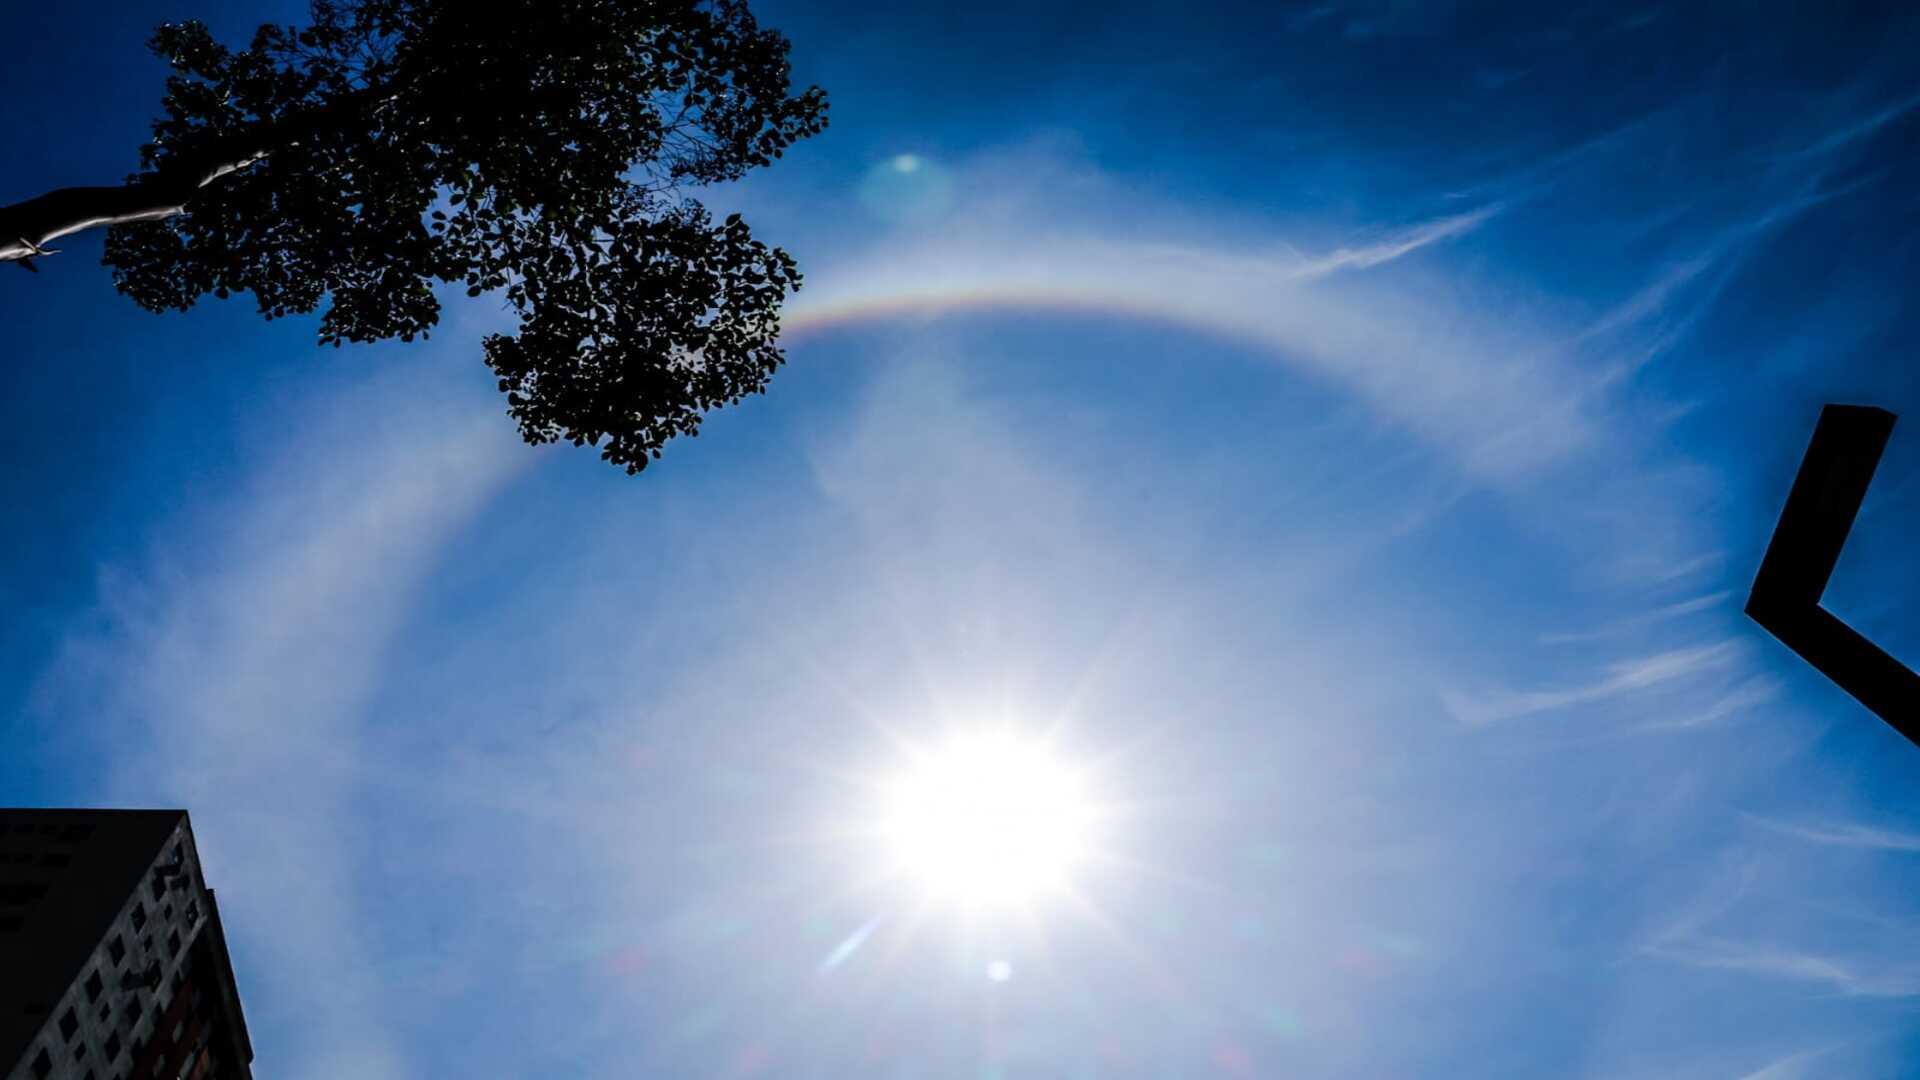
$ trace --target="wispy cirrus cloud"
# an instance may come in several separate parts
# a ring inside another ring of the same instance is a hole
[[[1880,917],[1858,909],[1855,898],[1849,898],[1845,933],[1819,907],[1820,881],[1831,879],[1831,871],[1816,873],[1792,853],[1744,843],[1727,847],[1695,876],[1700,888],[1692,899],[1663,905],[1659,929],[1633,948],[1632,955],[1694,969],[1817,986],[1845,998],[1896,999],[1920,996],[1920,963],[1914,948],[1920,941],[1908,919]]]
[[[1428,246],[1469,234],[1500,212],[1499,204],[1490,204],[1467,212],[1439,218],[1387,233],[1368,242],[1352,247],[1342,246],[1323,254],[1306,256],[1304,263],[1292,272],[1294,279],[1307,280],[1346,270],[1364,270],[1383,265],[1408,256]]]
[[[70,641],[64,659],[46,678],[40,695],[51,710],[94,717],[117,765],[103,793],[112,803],[187,807],[217,888],[257,1034],[272,1028],[271,1046],[289,1055],[271,1069],[294,1077],[412,1075],[387,1014],[390,1005],[356,896],[366,853],[354,845],[364,823],[354,804],[365,755],[362,711],[382,672],[382,654],[410,610],[408,600],[452,533],[515,471],[517,444],[486,410],[452,408],[426,426],[409,417],[439,393],[416,373],[375,379],[262,421],[261,443],[274,446],[236,492],[204,503],[156,535],[152,561],[104,571],[97,621]]]
[[[1855,822],[1826,822],[1804,823],[1779,820],[1753,815],[1746,815],[1749,821],[1771,831],[1815,844],[1837,847],[1897,852],[1920,852],[1920,834],[1879,827]]]
[[[1816,1063],[1825,1055],[1825,1051],[1811,1050],[1792,1054],[1772,1062],[1742,1076],[1738,1080],[1803,1080],[1820,1075],[1814,1069]]]
[[[1902,120],[1920,106],[1920,96],[1913,96],[1880,106],[1850,120],[1804,147],[1785,156],[1785,160],[1792,161],[1816,160],[1827,157],[1874,135],[1890,125]]]
[[[1671,731],[1704,727],[1733,719],[1778,700],[1782,690],[1782,680],[1767,674],[1755,674],[1739,680],[1705,703],[1671,711],[1668,716],[1640,724],[1638,730],[1657,731]]]
[[[1761,942],[1692,934],[1643,946],[1642,952],[1648,956],[1693,967],[1823,984],[1850,997],[1906,997],[1920,995],[1920,965],[1890,963],[1874,958],[1799,950]]]
[[[1589,630],[1560,632],[1542,635],[1540,641],[1544,644],[1563,644],[1593,641],[1618,636],[1645,629],[1649,625],[1668,621],[1710,610],[1727,602],[1734,594],[1732,590],[1719,590],[1702,595],[1664,605],[1608,622]]]
[[[1610,663],[1599,678],[1583,683],[1540,689],[1495,691],[1476,695],[1450,691],[1442,697],[1455,719],[1471,728],[1601,702],[1673,684],[1735,663],[1741,655],[1740,645],[1730,640],[1692,647],[1668,650]]]

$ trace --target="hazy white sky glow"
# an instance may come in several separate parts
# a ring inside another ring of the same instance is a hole
[[[262,1076],[739,1078],[1566,1077],[1582,1080],[1900,1080],[1920,1057],[1920,813],[1913,750],[1756,629],[1738,610],[1820,403],[1865,400],[1905,414],[1828,599],[1856,628],[1920,662],[1920,391],[1913,374],[1918,20],[1842,27],[1827,10],[1732,22],[1683,6],[1350,3],[1304,6],[754,5],[794,39],[798,74],[833,91],[834,127],[746,185],[710,194],[799,257],[809,275],[787,318],[790,362],[765,395],[724,411],[633,480],[576,451],[520,446],[478,353],[499,312],[454,296],[430,344],[317,351],[304,321],[261,322],[243,301],[157,319],[115,297],[87,242],[0,291],[15,358],[0,470],[16,517],[3,536],[0,779],[12,803],[186,805],[228,924]],[[15,191],[124,174],[162,74],[131,62],[155,15],[131,3],[89,12],[88,33],[33,4],[0,10],[6,40],[35,42],[31,62],[0,67]],[[300,15],[204,4],[219,33]],[[50,135],[79,100],[100,118]]]

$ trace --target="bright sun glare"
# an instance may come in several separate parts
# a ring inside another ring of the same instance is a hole
[[[881,824],[895,869],[934,898],[968,905],[1022,903],[1065,888],[1074,865],[1083,858],[1092,812],[1079,775],[1055,761],[1044,749],[1004,735],[978,735],[954,740],[935,750],[916,755],[909,767],[886,788]]]

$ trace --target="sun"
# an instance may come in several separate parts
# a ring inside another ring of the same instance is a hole
[[[1073,871],[1087,855],[1088,831],[1095,816],[1081,774],[1055,760],[1044,747],[1004,734],[978,734],[952,738],[943,745],[913,754],[907,765],[883,790],[879,825],[893,872],[934,899],[971,907],[1023,904],[1068,889]]]

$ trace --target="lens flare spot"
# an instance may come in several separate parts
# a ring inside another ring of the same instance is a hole
[[[931,221],[944,215],[953,204],[953,181],[947,171],[930,158],[914,153],[900,153],[872,164],[860,184],[859,197],[868,210],[883,220],[902,225]]]

